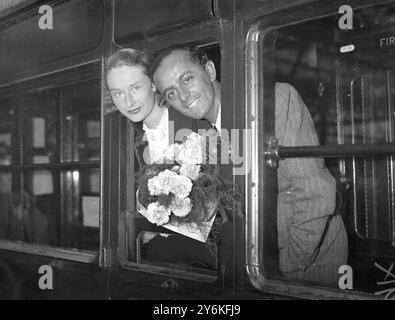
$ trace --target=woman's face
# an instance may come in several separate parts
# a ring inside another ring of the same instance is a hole
[[[134,122],[139,122],[144,120],[151,112],[155,103],[155,86],[144,72],[143,66],[121,66],[110,70],[107,75],[107,84],[111,94],[113,101],[120,112],[129,119]]]

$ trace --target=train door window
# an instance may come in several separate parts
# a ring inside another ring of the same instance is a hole
[[[172,270],[177,273],[182,273],[197,274],[213,278],[217,278],[218,264],[218,248],[217,243],[209,240],[205,243],[199,241],[164,228],[151,223],[142,215],[137,210],[136,197],[135,197],[138,186],[128,182],[128,189],[127,194],[131,195],[128,200],[130,209],[127,211],[124,224],[126,229],[125,237],[120,233],[120,241],[127,239],[125,246],[125,251],[129,262],[145,265],[149,270],[150,266],[155,268],[160,267]],[[216,65],[218,79],[220,79],[220,48],[217,42],[210,41],[196,44],[203,48]],[[129,148],[128,159],[133,160],[128,162],[129,179],[131,182],[139,170],[134,148]],[[130,122],[130,133],[135,145],[141,144],[140,137],[134,136],[133,124]],[[209,239],[213,239],[210,235]]]
[[[259,219],[268,226],[258,231],[258,223],[249,225],[249,233],[259,232],[259,237],[249,236],[250,245],[255,242],[264,253],[249,251],[250,262],[262,264],[268,278],[292,280],[344,289],[341,277],[346,270],[352,270],[353,289],[359,292],[379,292],[384,289],[378,285],[387,276],[382,270],[388,270],[395,260],[394,153],[394,108],[395,54],[393,40],[394,34],[395,5],[387,4],[366,9],[354,10],[354,31],[343,31],[338,26],[338,15],[331,16],[260,32],[261,48],[251,36],[247,51],[248,72],[247,77],[247,103],[256,120],[263,115],[265,119],[251,126],[267,144],[253,147],[256,156],[266,152],[265,161],[257,161],[250,176],[251,182],[266,180],[249,190],[263,196],[267,203],[259,202],[257,207],[251,206],[249,210],[263,210],[266,216]],[[277,222],[277,235],[268,234]],[[269,184],[277,182],[276,193]],[[277,211],[270,210],[270,206],[277,207]]]
[[[1,162],[0,166],[1,182],[1,239],[21,241],[25,243],[90,251],[96,251],[99,247],[100,158],[101,99],[100,64],[94,64],[75,68],[25,82],[5,88],[1,99],[0,111],[1,115],[0,132]]]

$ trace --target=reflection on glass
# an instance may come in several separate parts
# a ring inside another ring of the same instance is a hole
[[[348,165],[352,165],[354,184],[354,210],[356,230],[361,237],[373,239],[391,239],[391,218],[393,211],[391,201],[392,177],[392,157],[381,157],[355,159]],[[350,117],[344,119],[344,143],[369,143],[392,142],[392,134],[391,105],[392,101],[387,98],[392,95],[391,88],[388,84],[392,82],[392,71],[373,71],[354,80],[351,84],[351,99],[350,112],[347,108],[344,113]]]
[[[59,154],[57,137],[59,133],[57,120],[59,115],[59,89],[48,89],[43,91],[39,90],[27,93],[22,100],[21,105],[21,113],[24,120],[22,125],[23,129],[24,163],[47,163],[59,161]]]
[[[354,10],[354,30],[343,31],[338,28],[338,16],[330,16],[274,30],[265,39],[275,38],[274,43],[267,43],[267,48],[274,44],[275,67],[273,81],[291,83],[301,95],[311,114],[321,145],[394,143],[395,87],[395,45],[388,40],[395,36],[395,4],[385,4],[360,10]],[[354,269],[354,289],[374,292],[377,287],[376,282],[383,280],[375,265],[375,261],[387,266],[395,261],[395,209],[394,160],[392,155],[380,156],[373,154],[371,156],[350,158],[328,158],[324,161],[337,181],[337,196],[335,213],[341,214],[346,226],[349,239],[349,255],[348,264]],[[350,44],[354,45],[355,50],[342,53],[339,49]]]
[[[75,120],[76,125],[75,134],[76,134],[77,146],[74,151],[74,160],[85,161],[95,161],[100,159],[100,115],[97,111],[99,110],[92,109],[94,110],[79,111],[75,114],[76,122]]]
[[[12,144],[13,131],[14,129],[12,125],[13,123],[14,109],[11,98],[6,98],[2,100],[0,96],[0,165],[10,165],[12,162],[12,155],[11,150],[13,143]]]
[[[77,174],[81,173],[81,177],[70,184],[70,186],[74,184],[75,188],[70,188],[72,192],[62,199],[61,186],[61,177],[68,176],[61,172],[46,170],[27,171],[23,176],[25,184],[23,189],[19,188],[8,189],[4,188],[1,171],[0,178],[0,218],[1,224],[0,239],[18,240],[30,243],[37,243],[63,247],[91,250],[97,249],[99,232],[99,202],[100,198],[98,194],[80,192],[79,183],[88,184],[84,177],[89,177],[88,170],[73,171]],[[63,179],[63,189],[67,191],[68,187],[67,179]],[[14,181],[20,174],[13,174]],[[40,183],[36,183],[36,179],[40,179]]]
[[[100,110],[101,84],[98,78],[100,66],[96,64],[78,68],[45,78],[40,78],[25,84],[27,89],[13,88],[14,96],[3,99],[0,94],[0,238],[67,248],[86,250],[97,250],[99,246],[100,160]],[[83,169],[78,162],[91,162],[91,166]],[[78,73],[87,80],[82,81],[74,79]],[[75,163],[71,166],[64,167],[71,162]]]
[[[0,238],[6,238],[9,234],[9,230],[13,223],[11,220],[14,219],[13,210],[13,202],[11,186],[11,177],[12,179],[11,173],[0,170]]]

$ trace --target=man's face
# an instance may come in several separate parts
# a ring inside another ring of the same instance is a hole
[[[156,87],[165,98],[169,104],[181,113],[190,118],[199,119],[205,118],[214,106],[215,100],[215,90],[213,84],[216,75],[214,65],[210,60],[204,68],[190,57],[189,53],[181,50],[173,51],[169,56],[164,58],[158,67],[153,76]]]
[[[110,70],[107,75],[107,84],[111,94],[114,103],[119,111],[133,122],[139,122],[144,120],[151,112],[154,106],[155,102],[154,92],[155,88],[153,84],[140,66],[121,66]]]

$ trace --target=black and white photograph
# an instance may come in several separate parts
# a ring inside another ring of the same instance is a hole
[[[281,310],[281,301],[395,300],[395,0],[46,0],[0,0],[0,300],[139,300],[132,305],[144,312],[144,319],[247,318],[248,309],[259,312],[274,301]]]

